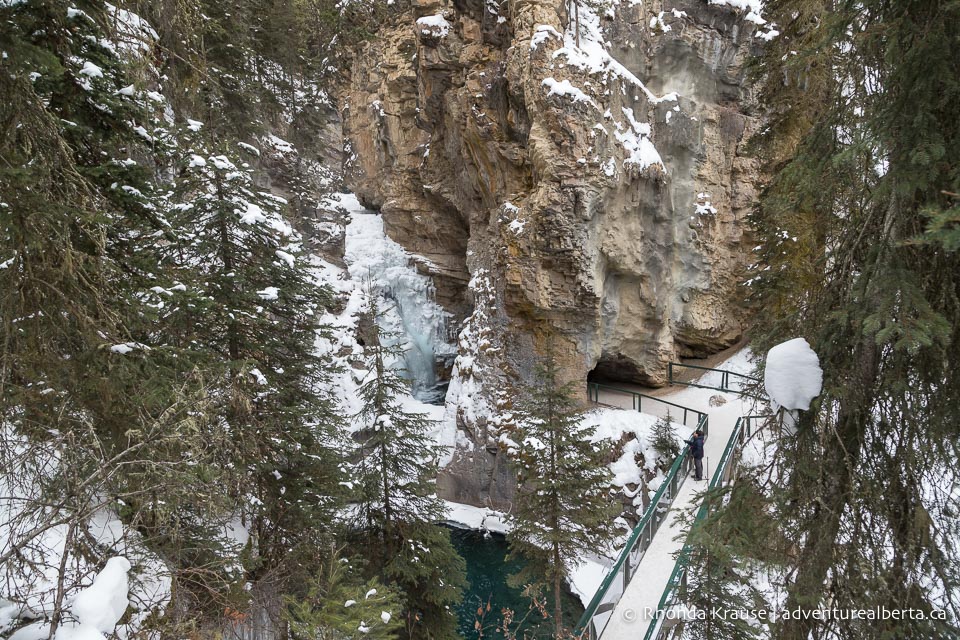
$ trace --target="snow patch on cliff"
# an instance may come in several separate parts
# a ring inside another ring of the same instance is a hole
[[[481,421],[493,426],[498,425],[503,417],[496,409],[496,401],[486,393],[495,386],[496,380],[487,360],[491,356],[495,356],[499,349],[492,344],[489,313],[495,308],[494,287],[490,274],[485,269],[477,269],[468,285],[474,299],[474,310],[464,323],[458,338],[458,354],[454,362],[446,398],[444,420],[445,430],[453,432],[459,444],[463,444],[465,449],[472,448],[464,433],[458,428],[458,424],[474,425]],[[452,457],[452,450],[449,457],[441,461],[442,465],[449,463]],[[488,444],[496,444],[492,439]]]
[[[448,35],[451,27],[450,23],[441,15],[438,14],[419,18],[416,22],[421,34],[434,37],[442,38]]]
[[[547,96],[556,95],[566,97],[576,103],[583,102],[599,109],[599,105],[589,96],[585,94],[582,90],[575,86],[568,80],[559,81],[551,77],[542,80],[542,84],[547,90]]]
[[[623,146],[626,156],[623,163],[624,167],[635,166],[641,171],[655,165],[659,166],[662,171],[666,171],[662,158],[650,139],[651,128],[649,123],[641,123],[636,120],[632,108],[621,108],[627,120],[629,128],[614,120],[615,131],[614,136]]]
[[[643,82],[611,55],[608,50],[609,44],[603,36],[598,10],[585,3],[579,6],[579,45],[577,44],[576,21],[571,20],[563,39],[563,46],[555,50],[552,55],[554,61],[563,58],[567,64],[589,74],[601,76],[604,82],[610,85],[611,80],[620,79],[641,90],[651,104],[669,101],[677,101],[677,95],[672,93],[659,97],[649,90]],[[565,65],[558,61],[561,67]]]
[[[530,46],[531,50],[535,50],[542,44],[552,37],[556,38],[562,42],[563,37],[556,29],[549,25],[538,25],[535,29],[534,33],[531,39]]]

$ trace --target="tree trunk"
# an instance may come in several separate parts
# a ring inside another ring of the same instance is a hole
[[[836,540],[842,516],[850,497],[850,484],[860,457],[860,446],[866,425],[870,419],[870,391],[877,376],[877,347],[871,340],[865,340],[860,346],[858,374],[848,396],[841,403],[835,431],[822,448],[821,477],[814,490],[819,492],[819,500],[807,532],[806,540],[797,564],[797,577],[788,589],[787,610],[819,607],[823,597],[826,578],[833,561]],[[791,619],[780,624],[777,636],[780,640],[807,640],[818,621],[809,616],[803,616],[798,620]]]
[[[555,628],[555,637],[560,638],[563,630],[561,590],[562,584],[562,574],[560,570],[561,562],[559,551],[559,546],[555,544],[553,549],[554,555],[554,562],[557,568],[555,572],[553,588],[554,590],[554,606]]]
[[[393,555],[393,543],[391,491],[389,472],[390,458],[386,440],[387,436],[385,426],[380,426],[381,431],[377,431],[377,420],[385,413],[386,399],[383,392],[383,381],[386,374],[385,369],[382,348],[378,341],[376,348],[376,355],[375,362],[377,381],[376,415],[374,420],[375,437],[379,437],[380,447],[380,468],[383,494],[384,516],[384,565],[388,564]]]
[[[221,258],[225,274],[234,271],[232,247],[225,213],[220,209],[217,218],[220,241]],[[231,367],[232,374],[236,375],[234,368],[240,357],[239,330],[239,323],[235,320],[231,320],[228,327],[228,353],[232,362]],[[215,183],[218,201],[222,204],[226,199],[221,179],[217,173]],[[233,297],[233,289],[232,284],[229,288],[229,296]]]
[[[72,518],[69,523],[64,542],[63,552],[60,560],[56,593],[53,611],[48,636],[48,640],[53,640],[56,634],[62,618],[63,612],[63,602],[66,589],[65,585],[66,577],[66,566],[73,544],[73,540],[76,530],[77,518]]]
[[[580,46],[580,29],[579,6],[579,0],[574,0],[575,30],[575,44],[578,49]]]
[[[383,436],[381,434],[381,466],[382,486],[384,505],[384,546],[385,564],[389,561],[393,554],[392,547],[393,538],[392,533],[392,513],[390,489],[388,474],[388,454],[386,448],[386,444],[383,440]]]
[[[552,512],[550,519],[550,524],[553,530],[554,543],[552,544],[554,580],[553,579],[554,599],[555,634],[559,638],[562,631],[562,605],[560,589],[563,572],[563,561],[560,554],[560,546],[558,540],[561,535],[560,527],[562,505],[559,498],[555,493],[552,502]],[[556,419],[552,402],[548,409],[547,419],[550,430],[550,477],[556,479],[559,474],[559,448]],[[556,487],[551,490],[556,491]]]

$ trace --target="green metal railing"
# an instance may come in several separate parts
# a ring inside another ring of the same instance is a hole
[[[692,464],[688,445],[675,460],[640,520],[627,541],[617,560],[604,579],[577,625],[575,629],[575,636],[583,640],[597,640],[609,621],[614,609],[620,600],[659,527],[666,517],[670,506],[677,495],[684,479],[689,475]],[[595,383],[588,385],[588,393],[592,401],[599,403],[600,389],[633,396],[634,409],[639,411],[645,401],[648,409],[652,407],[659,411],[675,409],[683,412],[685,426],[689,417],[696,420],[696,427],[702,430],[706,437],[708,430],[708,417],[706,413],[654,397],[632,391]]]
[[[736,393],[753,397],[758,397],[753,388],[759,385],[760,380],[751,376],[727,370],[680,363],[669,362],[668,367],[668,377],[670,384],[674,384],[702,388],[712,389],[720,391]],[[678,374],[682,374],[686,370],[690,370],[720,374],[720,386],[701,383],[702,376],[692,381],[680,380]]]
[[[665,617],[664,612],[679,603],[679,596],[686,588],[689,562],[693,549],[688,542],[681,551],[658,605],[656,614],[651,621],[644,636],[644,640],[665,640],[670,632],[670,628],[664,628]],[[770,416],[745,416],[738,419],[728,441],[709,485],[708,491],[723,486],[733,481],[736,468],[735,463],[744,444],[754,431],[754,421],[767,420]],[[709,512],[708,500],[704,500],[695,517],[696,521],[704,520]]]
[[[588,383],[588,396],[589,400],[598,404],[601,390],[613,395],[627,396],[631,399],[632,409],[643,413],[645,406],[649,414],[660,416],[670,415],[672,421],[676,421],[693,429],[699,429],[703,431],[704,435],[708,436],[708,417],[706,413],[652,396],[634,391],[600,383]],[[682,421],[677,419],[682,415]]]

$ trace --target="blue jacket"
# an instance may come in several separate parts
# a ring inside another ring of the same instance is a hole
[[[690,448],[690,454],[695,459],[702,459],[704,456],[704,437],[701,436],[697,437],[693,437],[689,440],[686,441]]]

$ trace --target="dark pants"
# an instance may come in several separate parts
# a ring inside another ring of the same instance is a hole
[[[695,480],[702,480],[703,470],[703,462],[702,458],[694,458],[695,472]]]

